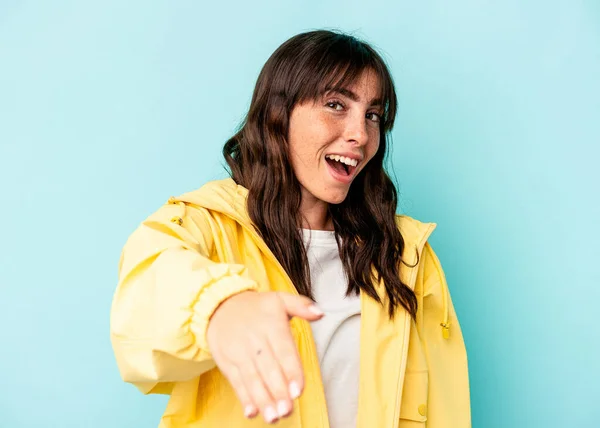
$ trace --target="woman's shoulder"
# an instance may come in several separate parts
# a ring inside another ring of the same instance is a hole
[[[429,236],[437,226],[437,223],[431,222],[425,222],[404,214],[396,214],[396,223],[405,241],[419,241],[428,238]]]
[[[231,178],[224,179],[219,179],[208,181],[198,187],[174,197],[179,200],[194,202],[205,199],[211,199],[215,198],[220,199],[230,199],[238,196],[244,196],[247,191],[244,187],[240,186]]]

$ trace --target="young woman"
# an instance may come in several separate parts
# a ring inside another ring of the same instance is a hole
[[[427,240],[436,225],[396,215],[397,193],[383,166],[388,135],[393,126],[397,102],[392,79],[383,59],[367,44],[351,36],[329,31],[315,31],[297,35],[276,49],[259,75],[248,114],[240,130],[226,143],[223,150],[232,178],[209,183],[197,190],[172,199],[142,223],[125,244],[119,267],[119,281],[111,313],[111,338],[123,380],[135,384],[142,392],[171,394],[160,427],[255,427],[272,422],[288,428],[396,428],[400,427],[469,428],[470,414],[467,361],[463,339],[440,263]]]

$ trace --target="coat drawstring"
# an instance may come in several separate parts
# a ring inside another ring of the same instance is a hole
[[[448,291],[448,287],[444,280],[444,282],[442,285],[442,293],[443,315],[443,320],[440,324],[442,328],[442,335],[444,339],[450,339],[450,333],[449,310],[449,306],[448,302],[449,300]]]

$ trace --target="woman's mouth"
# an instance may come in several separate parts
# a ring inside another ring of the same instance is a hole
[[[342,179],[341,181],[348,181],[342,178],[351,179],[355,171],[358,164],[358,160],[347,157],[336,155],[330,154],[332,155],[326,155],[325,159],[327,163],[333,171],[335,173],[334,178]]]

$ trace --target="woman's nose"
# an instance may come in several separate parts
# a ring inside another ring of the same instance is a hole
[[[357,115],[353,117],[349,117],[346,122],[345,133],[345,141],[361,146],[366,144],[368,140],[367,123],[366,124],[367,119],[362,114],[360,117]]]

